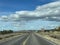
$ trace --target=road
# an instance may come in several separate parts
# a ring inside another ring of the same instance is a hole
[[[23,35],[18,37],[5,42],[1,43],[0,44],[1,45],[56,45],[54,44],[49,41],[48,41],[45,39],[33,33],[31,33],[29,34]]]
[[[39,36],[34,34],[30,34],[30,35],[29,39],[28,39],[26,44],[24,45],[56,45],[51,42]]]
[[[23,41],[29,36],[27,35],[22,35],[20,36],[15,38],[4,42],[0,43],[0,45],[23,45]]]

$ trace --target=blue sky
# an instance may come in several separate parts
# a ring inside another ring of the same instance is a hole
[[[0,0],[0,12],[13,12],[23,10],[33,10],[37,7],[35,6],[42,5],[55,1],[56,0]]]
[[[48,29],[50,29],[60,26],[60,12],[59,14],[60,8],[60,1],[56,0],[0,0],[0,30],[6,30],[4,29],[10,30],[8,29],[15,30],[25,30],[23,29],[28,30],[33,30],[34,29],[35,30],[43,28]]]

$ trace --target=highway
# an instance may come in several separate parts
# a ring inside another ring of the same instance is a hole
[[[49,41],[48,41],[45,39],[33,33],[31,33],[29,34],[23,35],[13,39],[9,40],[5,42],[0,43],[0,45],[55,45],[55,44]]]
[[[20,36],[15,38],[4,42],[0,43],[0,45],[23,45],[23,41],[29,36],[27,35],[22,35]]]
[[[51,42],[43,38],[38,36],[39,35],[31,34],[30,35],[29,39],[28,39],[26,44],[24,45],[56,45]]]

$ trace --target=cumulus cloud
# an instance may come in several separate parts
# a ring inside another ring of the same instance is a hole
[[[56,2],[49,3],[41,6],[37,6],[35,10],[33,11],[26,11],[28,10],[24,11],[17,11],[13,14],[11,14],[8,16],[0,16],[0,20],[3,21],[27,21],[39,19],[49,20],[54,21],[60,21],[60,1],[56,1]]]

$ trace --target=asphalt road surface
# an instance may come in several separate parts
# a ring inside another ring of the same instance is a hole
[[[29,39],[28,39],[26,44],[24,45],[55,45],[55,44],[39,36],[34,34],[30,34],[30,35]]]
[[[27,35],[23,35],[18,37],[17,37],[13,39],[9,40],[5,42],[0,43],[0,45],[23,45],[23,41],[29,36]]]
[[[48,41],[45,39],[33,33],[28,34],[24,35],[18,37],[5,42],[1,43],[0,44],[1,45],[54,45],[56,44],[49,42],[51,41]]]

